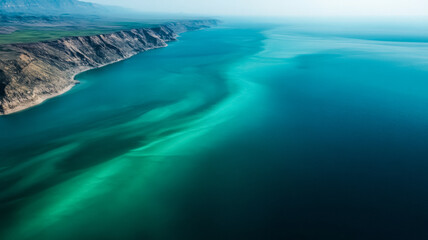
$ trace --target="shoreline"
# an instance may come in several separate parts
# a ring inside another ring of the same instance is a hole
[[[50,99],[66,93],[80,82],[74,79],[79,74],[125,60],[143,52],[166,47],[168,42],[176,41],[180,33],[208,28],[217,24],[217,20],[192,20],[190,21],[181,21],[168,23],[151,28],[134,29],[107,34],[90,36],[68,37],[53,41],[40,42],[25,44],[18,44],[4,45],[11,51],[16,53],[17,58],[2,62],[0,58],[0,73],[5,77],[6,84],[11,84],[4,95],[0,97],[0,116],[10,115],[36,106]],[[48,60],[54,57],[56,59],[53,63]],[[20,71],[26,69],[25,74]],[[7,72],[1,71],[5,68]]]
[[[26,110],[30,109],[39,105],[51,99],[62,95],[66,93],[80,83],[79,81],[75,79],[76,76],[85,72],[92,70],[101,68],[120,62],[131,58],[137,55],[148,51],[166,47],[168,47],[168,45],[165,46],[157,47],[150,48],[142,52],[139,52],[115,61],[98,66],[94,67],[90,67],[80,70],[76,69],[75,74],[74,72],[70,78],[70,80],[71,84],[58,92],[53,94],[40,96],[32,102],[26,103],[23,104],[13,109],[13,111],[10,111],[3,113],[0,112],[0,116],[5,116],[25,111]],[[75,70],[71,70],[72,72]]]

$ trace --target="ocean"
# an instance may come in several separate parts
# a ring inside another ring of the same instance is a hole
[[[80,74],[76,77],[81,83],[65,94],[30,109],[0,118],[0,238],[6,240],[35,239],[167,239],[171,240],[224,239],[428,239],[428,207],[428,33],[421,24],[395,21],[370,23],[280,21],[271,23],[225,21],[217,27],[183,34],[177,42],[170,43],[168,47],[146,52],[124,61]]]

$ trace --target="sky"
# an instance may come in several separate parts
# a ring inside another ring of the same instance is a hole
[[[106,0],[83,0],[97,3],[120,6],[148,12],[157,12],[187,14],[211,15],[264,16],[366,16],[428,16],[428,0],[212,0],[210,1],[204,0]]]

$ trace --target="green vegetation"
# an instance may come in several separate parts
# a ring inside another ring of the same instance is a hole
[[[21,43],[35,42],[59,39],[59,38],[71,36],[82,36],[104,34],[122,30],[126,30],[135,28],[139,28],[150,27],[157,23],[152,22],[151,24],[138,22],[115,22],[113,23],[104,23],[98,26],[89,26],[85,25],[79,26],[43,27],[21,27],[16,31],[12,33],[8,34],[0,34],[0,44]]]
[[[10,34],[6,34],[0,35],[0,44],[18,43],[33,42],[58,39],[62,37],[71,36],[88,35],[99,34],[103,31],[90,30],[72,31],[50,30],[19,30]]]

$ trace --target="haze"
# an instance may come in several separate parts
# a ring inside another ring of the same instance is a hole
[[[424,0],[301,0],[297,1],[293,0],[220,0],[212,1],[190,0],[160,0],[152,1],[130,0],[85,0],[93,2],[104,4],[121,6],[138,10],[149,12],[180,13],[189,14],[212,15],[236,15],[281,16],[428,16],[428,1]]]

